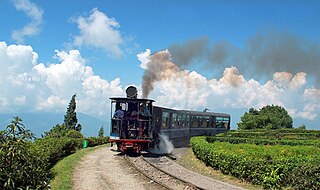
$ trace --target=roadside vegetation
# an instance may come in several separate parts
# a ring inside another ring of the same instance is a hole
[[[261,185],[265,189],[320,189],[320,131],[314,130],[306,130],[304,126],[297,129],[292,128],[292,119],[283,108],[276,106],[267,106],[259,111],[252,109],[242,117],[239,126],[240,130],[227,132],[213,137],[195,137],[191,139],[192,149],[196,156],[206,164],[210,166],[214,169],[219,170],[224,174],[231,175],[239,179],[244,180],[253,184]]]
[[[108,143],[109,137],[105,137],[99,133],[101,137],[84,137],[81,133],[81,125],[77,121],[75,110],[76,106],[75,95],[71,98],[63,124],[58,124],[51,129],[39,138],[36,139],[34,134],[23,125],[22,119],[18,117],[14,117],[10,124],[2,131],[0,131],[0,187],[5,190],[8,189],[50,189],[50,182],[55,173],[50,172],[57,170],[50,170],[58,161],[67,156],[74,153],[80,149],[82,149],[85,141],[88,147],[95,146]]]
[[[185,153],[182,157],[177,159],[177,163],[186,168],[190,170],[201,174],[205,176],[207,176],[213,179],[237,186],[250,190],[261,190],[263,186],[255,185],[240,179],[238,179],[230,175],[223,174],[223,173],[216,169],[214,169],[210,166],[204,163],[203,161],[199,160],[193,151],[192,148],[188,148]]]

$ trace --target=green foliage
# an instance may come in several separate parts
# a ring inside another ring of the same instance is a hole
[[[207,141],[210,142],[218,141],[223,142],[228,142],[234,144],[244,143],[260,145],[279,145],[300,146],[298,145],[307,146],[313,146],[320,147],[320,131],[313,130],[295,129],[290,129],[284,128],[286,129],[272,130],[249,130],[229,131],[225,133],[220,134],[216,136],[207,137]]]
[[[82,129],[82,125],[78,123],[75,129],[75,130],[80,132]]]
[[[319,177],[320,175],[319,165],[320,159],[320,148],[309,146],[277,146],[246,144],[232,144],[224,142],[220,142],[216,141],[212,143],[207,142],[204,137],[193,137],[191,140],[192,148],[197,157],[212,167],[221,170],[224,174],[229,174],[252,183],[261,185],[266,189],[280,189],[284,187],[299,189],[320,189]]]
[[[45,133],[44,137],[56,138],[60,138],[66,136],[66,135],[68,131],[68,130],[65,124],[59,125],[58,123],[57,125],[53,127],[50,131],[46,132]]]
[[[14,117],[11,123],[7,126],[6,130],[2,132],[0,146],[0,186],[4,189],[47,189],[49,180],[47,171],[48,165],[46,161],[41,159],[41,155],[29,151],[31,143],[29,140],[33,140],[33,136],[31,132],[25,128],[25,126],[21,122],[23,121],[18,117]]]
[[[100,138],[104,137],[104,129],[102,125],[99,131],[99,135],[98,135]]]
[[[42,139],[38,139],[31,145],[30,150],[33,153],[41,155],[42,159],[46,161],[48,163],[52,165],[58,161],[60,159],[75,152],[82,147],[82,145],[83,139],[71,138],[66,137],[56,138],[49,138],[47,137]]]
[[[302,125],[297,128],[300,129],[306,130],[306,127],[303,123]]]
[[[14,118],[4,131],[0,131],[0,187],[5,190],[10,189],[49,189],[50,175],[50,169],[57,161],[66,156],[72,154],[82,147],[83,143],[83,136],[79,131],[66,129],[68,128],[64,125],[57,125],[48,132],[45,133],[46,138],[36,139],[33,143],[34,136],[21,122],[22,120],[18,117],[14,117]],[[96,138],[91,138],[87,138],[88,142],[88,146],[94,146],[107,143],[110,137]]]
[[[66,135],[66,137],[73,138],[83,138],[83,136],[81,132],[74,130],[69,130]]]
[[[312,146],[319,147],[320,149],[320,141],[318,140],[283,140],[263,139],[245,138],[233,137],[207,137],[207,141],[211,143],[212,142],[218,141],[221,142],[228,142],[232,144],[237,144],[244,143],[248,144],[265,145],[279,145],[298,146]]]
[[[109,137],[88,137],[90,138],[85,138],[86,141],[87,139],[88,147],[93,147],[98,145],[107,144],[109,140]]]
[[[291,128],[292,128],[293,123],[292,119],[286,110],[280,106],[274,105],[269,105],[262,108],[258,111],[253,108],[250,108],[249,111],[244,114],[241,118],[241,122],[238,123],[238,129],[257,129],[261,128],[268,129]]]
[[[24,141],[27,140],[33,140],[31,139],[35,137],[34,136],[31,132],[31,131],[26,129],[24,125],[20,122],[22,122],[22,119],[17,116],[15,117],[14,117],[10,124],[7,127],[5,133],[6,138],[9,140],[15,140],[19,139]]]
[[[319,162],[317,163],[307,163],[295,168],[292,172],[290,176],[289,175],[290,183],[294,185],[292,185],[292,189],[320,189],[320,164]]]
[[[79,131],[81,130],[81,126],[76,128],[76,126],[78,121],[76,113],[76,94],[74,94],[71,99],[69,103],[69,105],[67,109],[66,115],[64,117],[64,124],[66,125],[67,129],[73,130],[77,130]]]

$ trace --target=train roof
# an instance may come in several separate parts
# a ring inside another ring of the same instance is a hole
[[[218,116],[223,117],[230,117],[230,114],[220,113],[212,112],[208,112],[194,111],[189,111],[191,115],[203,115],[201,116],[212,115],[216,116],[220,117]]]
[[[162,107],[158,106],[153,106],[156,107],[157,107],[161,109],[171,111],[169,112],[174,112],[187,113],[191,115],[209,116],[213,116],[212,115],[220,117],[230,117],[230,114],[221,113],[211,112],[194,111],[186,110],[177,110],[169,108]]]
[[[155,102],[154,100],[150,99],[145,99],[135,98],[131,98],[115,97],[111,97],[110,100],[115,101],[131,102]]]

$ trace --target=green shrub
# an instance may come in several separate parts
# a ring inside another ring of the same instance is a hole
[[[214,141],[224,142],[228,142],[232,144],[238,144],[243,143],[261,145],[279,145],[298,146],[311,146],[320,147],[320,141],[318,140],[280,140],[260,139],[247,138],[229,137],[217,137],[209,136],[211,137],[207,137],[206,140],[211,143],[216,142]]]
[[[57,124],[57,125],[50,129],[50,131],[44,133],[43,137],[56,138],[58,138],[66,136],[66,135],[69,130],[69,128],[68,130],[65,124],[59,125],[61,124]]]
[[[66,135],[66,137],[73,138],[83,138],[83,136],[81,132],[74,130],[69,130]]]
[[[295,183],[300,184],[305,183],[309,180],[315,184],[312,189],[320,189],[320,184],[315,181],[310,179],[309,175],[318,180],[319,174],[319,170],[307,170],[311,172],[306,175],[300,175],[298,171],[304,171],[299,169],[306,164],[311,167],[318,168],[316,163],[320,163],[320,152],[319,148],[310,146],[275,146],[265,145],[243,144],[231,144],[227,142],[222,142],[216,141],[212,143],[208,143],[205,137],[193,137],[191,140],[192,149],[199,159],[203,161],[208,165],[212,166],[214,169],[218,169],[225,174],[229,174],[252,183],[261,185],[266,189],[279,189],[282,187],[290,187],[295,185]],[[293,174],[297,178],[303,178],[300,183],[296,182],[299,180],[291,180]]]
[[[300,166],[301,167],[296,167],[292,172],[289,178],[290,178],[290,182],[292,185],[292,189],[316,189],[320,189],[320,162],[316,163],[306,163]]]
[[[91,147],[104,144],[108,143],[109,139],[109,137],[89,137],[84,139],[87,140],[88,146],[89,147]]]
[[[78,149],[82,147],[83,139],[80,139],[63,137],[61,138],[49,138],[37,139],[31,146],[30,151],[41,155],[43,159],[47,161],[48,163],[53,164],[63,157],[64,157],[73,153]]]

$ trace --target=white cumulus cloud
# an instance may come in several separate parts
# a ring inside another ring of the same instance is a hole
[[[75,45],[80,46],[84,45],[85,46],[89,46],[94,47],[101,48],[108,52],[112,56],[121,57],[123,53],[120,47],[124,41],[119,31],[120,25],[114,18],[109,18],[105,13],[101,12],[96,8],[94,8],[91,13],[88,17],[79,16],[76,20],[76,22],[80,31],[79,35],[75,37],[74,42]]]
[[[17,112],[21,111],[26,112],[34,111],[57,112],[65,112],[72,95],[77,93],[77,110],[81,112],[96,116],[105,116],[109,112],[110,96],[119,96],[124,94],[119,77],[109,82],[103,79],[99,76],[94,74],[93,69],[85,64],[87,63],[78,50],[62,51],[56,51],[56,59],[57,63],[53,63],[46,65],[42,63],[38,63],[38,55],[31,46],[17,45],[8,45],[4,42],[0,42],[0,68],[2,72],[0,76],[0,112],[4,113],[9,112]]]
[[[209,79],[194,71],[182,70],[178,69],[172,70],[167,70],[172,72],[167,72],[166,67],[157,73],[167,73],[166,77],[154,80],[153,90],[149,97],[154,98],[159,105],[181,109],[203,110],[207,108],[212,111],[218,111],[226,108],[247,109],[251,107],[258,109],[264,106],[273,104],[281,106],[288,110],[292,117],[313,120],[317,119],[320,114],[319,110],[320,106],[320,89],[313,88],[309,89],[306,85],[307,84],[306,73],[302,72],[297,73],[281,72],[274,73],[273,78],[263,83],[254,79],[246,79],[239,71],[236,67],[228,67],[224,69],[223,77]],[[158,70],[162,64],[157,63],[162,61],[169,65],[175,65],[167,57],[171,58],[170,51],[164,51],[150,55],[150,49],[145,52],[137,55],[141,63],[141,68],[149,70],[151,65],[158,65]],[[152,62],[155,58],[158,62]]]

